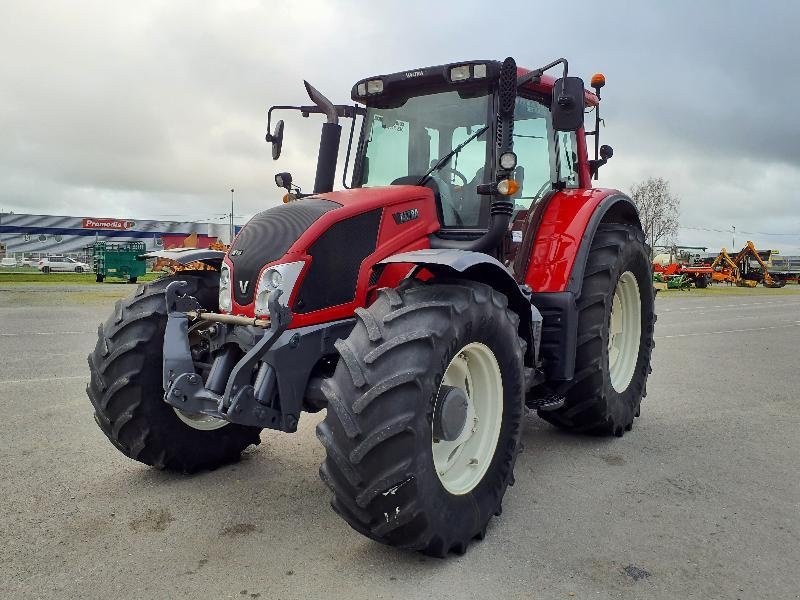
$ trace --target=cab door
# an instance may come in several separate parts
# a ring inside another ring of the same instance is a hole
[[[516,100],[513,139],[513,149],[517,156],[517,165],[513,177],[521,186],[512,198],[515,204],[512,219],[511,238],[505,248],[505,257],[507,264],[511,265],[519,282],[523,280],[527,269],[528,259],[538,223],[535,217],[537,207],[543,207],[548,197],[558,189],[579,187],[576,138],[574,132],[557,132],[553,130],[548,97],[530,95],[519,95]]]

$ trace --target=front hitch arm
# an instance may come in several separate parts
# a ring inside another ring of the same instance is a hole
[[[295,430],[297,421],[271,406],[274,389],[275,374],[270,365],[262,364],[255,382],[251,384],[254,368],[288,327],[292,317],[292,310],[278,302],[283,290],[276,290],[269,299],[270,327],[262,333],[251,349],[235,364],[227,377],[224,392],[220,394],[206,387],[202,378],[195,370],[188,338],[188,313],[201,309],[198,301],[185,293],[189,284],[185,282],[172,282],[166,290],[168,317],[164,340],[163,379],[165,394],[164,400],[169,404],[184,411],[205,414],[237,423],[257,427],[276,427],[290,431]]]

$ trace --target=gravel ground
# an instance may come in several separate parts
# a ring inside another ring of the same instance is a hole
[[[132,291],[129,286],[0,286],[0,390],[5,411],[0,424],[0,532],[0,597],[7,598],[513,598],[800,598],[800,477],[800,402],[797,395],[800,294],[696,297],[688,293],[659,297],[654,367],[641,417],[622,440],[563,435],[534,416],[529,416],[514,486],[507,495],[502,516],[491,522],[486,540],[471,545],[466,556],[437,560],[380,546],[354,533],[328,508],[329,493],[316,475],[324,454],[313,433],[319,415],[304,416],[297,435],[264,431],[260,447],[249,451],[239,464],[191,477],[160,473],[123,457],[96,428],[84,390],[88,373],[85,358],[94,344],[96,329],[116,298]]]

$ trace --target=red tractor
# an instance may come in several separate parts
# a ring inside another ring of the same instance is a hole
[[[519,69],[511,57],[503,61],[468,61],[361,79],[352,88],[353,105],[335,105],[306,82],[313,105],[270,108],[267,139],[277,160],[283,142],[283,122],[270,123],[274,109],[325,115],[313,193],[303,193],[284,172],[275,181],[289,190],[284,203],[257,214],[245,226],[226,253],[203,249],[181,253],[175,260],[216,265],[217,271],[183,271],[141,287],[134,297],[121,302],[100,329],[96,348],[89,358],[92,378],[87,391],[102,431],[126,455],[150,466],[184,472],[212,469],[235,459],[267,429],[295,432],[302,412],[328,411],[316,430],[327,454],[319,474],[333,492],[332,507],[355,530],[378,541],[439,556],[464,551],[471,539],[483,537],[513,478],[527,406],[556,427],[575,432],[620,436],[631,428],[646,390],[655,322],[651,264],[636,209],[628,197],[616,190],[592,188],[591,181],[613,153],[598,140],[601,75],[592,77],[593,93],[585,90],[582,79],[569,76],[564,58],[534,70]],[[345,170],[351,185],[332,191],[344,118],[352,119]],[[594,111],[594,131],[584,131],[584,111]],[[587,136],[594,136],[595,159],[587,158]],[[556,80],[544,72],[559,65],[564,74]]]

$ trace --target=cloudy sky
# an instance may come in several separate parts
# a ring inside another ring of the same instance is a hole
[[[235,188],[236,213],[245,218],[280,201],[273,174],[286,169],[311,188],[320,122],[288,115],[283,158],[274,164],[263,138],[268,105],[307,103],[301,81],[306,78],[335,101],[348,102],[351,83],[364,76],[466,59],[515,57],[520,65],[534,67],[564,55],[570,60],[571,73],[588,79],[595,70],[605,72],[603,142],[614,146],[615,156],[602,172],[600,185],[626,190],[649,175],[667,178],[682,201],[680,242],[714,248],[731,244],[731,226],[737,226],[736,245],[751,238],[757,246],[800,255],[800,122],[798,118],[800,7],[796,2],[655,1],[627,2],[415,1],[284,0],[52,1],[3,0],[0,13],[0,211],[166,219],[218,219],[229,210],[230,188]]]

